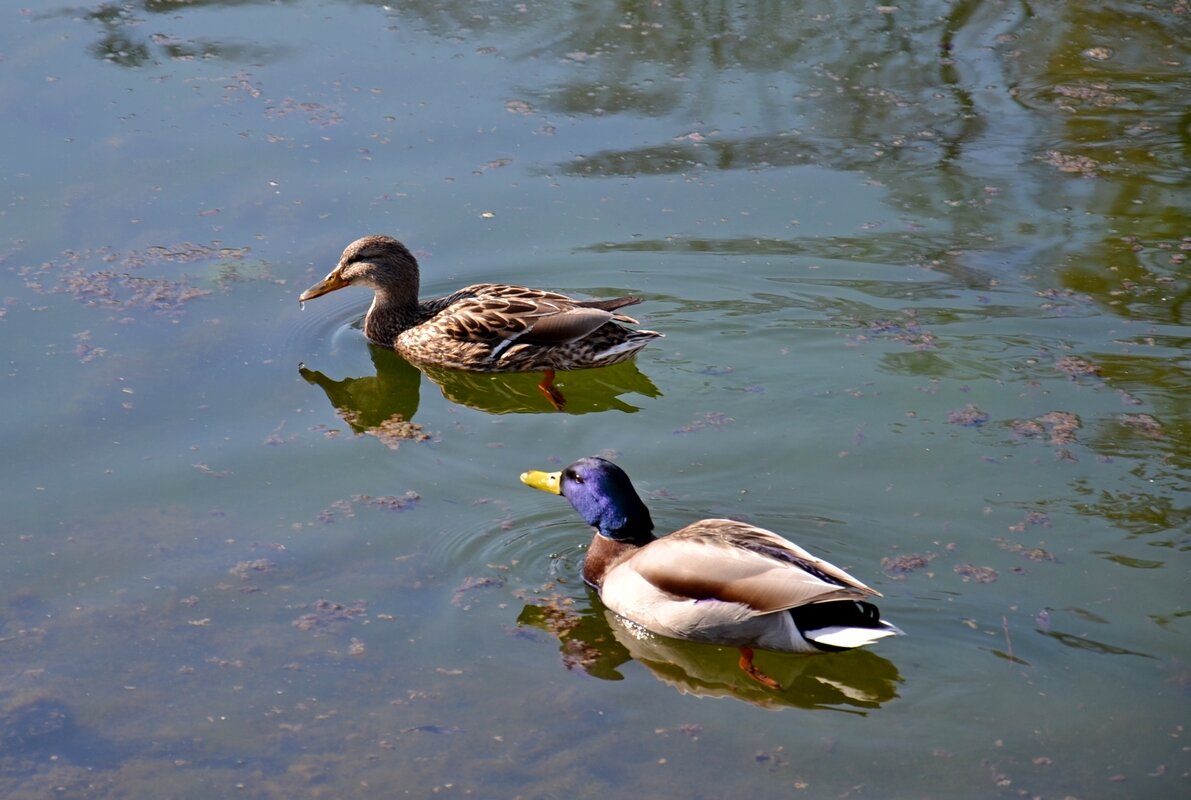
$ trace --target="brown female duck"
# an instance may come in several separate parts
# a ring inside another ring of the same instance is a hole
[[[336,267],[321,281],[301,294],[302,303],[352,284],[370,288],[375,295],[364,322],[364,334],[375,343],[395,349],[412,362],[480,372],[545,372],[541,388],[558,405],[563,401],[552,385],[554,370],[573,370],[611,365],[627,360],[662,333],[624,327],[637,322],[617,310],[641,301],[630,295],[606,300],[578,300],[547,290],[492,283],[474,284],[437,299],[418,301],[420,275],[417,260],[400,241],[384,235],[372,235],[356,240],[345,249]]]

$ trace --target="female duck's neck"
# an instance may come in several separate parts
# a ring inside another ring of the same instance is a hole
[[[384,291],[375,291],[373,302],[365,318],[365,335],[371,340],[391,347],[399,334],[419,323],[417,298],[399,297]]]

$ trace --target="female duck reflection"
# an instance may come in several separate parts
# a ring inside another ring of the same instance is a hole
[[[323,389],[331,403],[358,434],[400,421],[411,422],[419,406],[421,377],[423,373],[438,386],[445,398],[451,402],[494,414],[517,413],[566,413],[575,415],[613,410],[630,413],[640,408],[627,402],[620,396],[634,393],[651,398],[660,396],[660,391],[633,361],[605,368],[570,372],[561,377],[554,389],[558,395],[566,390],[566,401],[561,409],[539,390],[537,375],[521,373],[477,373],[425,366],[415,366],[394,351],[374,345],[368,345],[375,375],[334,380],[322,372],[299,365],[299,373],[304,380]]]

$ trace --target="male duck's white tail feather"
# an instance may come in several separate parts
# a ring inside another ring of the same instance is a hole
[[[881,620],[880,627],[875,628],[867,627],[839,626],[832,626],[804,632],[804,637],[814,644],[837,648],[849,649],[868,645],[888,636],[904,635],[903,631],[890,623]]]

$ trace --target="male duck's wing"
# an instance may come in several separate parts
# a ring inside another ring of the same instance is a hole
[[[697,600],[715,600],[746,605],[757,613],[769,613],[817,602],[844,599],[859,599],[880,594],[847,573],[772,532],[732,520],[704,520],[651,543],[638,551],[618,568],[631,569],[659,590],[673,596]]]

